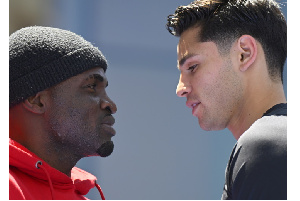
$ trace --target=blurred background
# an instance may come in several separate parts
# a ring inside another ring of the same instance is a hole
[[[182,199],[213,200],[221,198],[225,175],[225,169],[232,149],[236,141],[229,130],[207,132],[201,129],[196,118],[191,115],[191,110],[185,106],[185,99],[176,97],[175,91],[180,73],[176,68],[177,62],[176,47],[179,39],[169,34],[165,27],[167,16],[174,13],[175,9],[180,5],[187,5],[192,0],[153,0],[149,1],[127,0],[113,0],[107,1],[99,0],[9,0],[9,34],[25,26],[38,25],[56,27],[72,31],[82,36],[100,49],[108,60],[109,66],[107,76],[109,81],[108,94],[118,107],[115,127],[117,134],[113,139],[115,145],[115,149],[112,155],[106,158],[95,157],[85,158],[79,161],[77,166],[95,175],[107,199],[122,200],[173,200]],[[90,199],[101,199],[97,190],[93,189],[86,195]],[[287,92],[287,72],[285,66],[284,77],[284,87]],[[282,9],[286,16],[287,4],[283,2]]]

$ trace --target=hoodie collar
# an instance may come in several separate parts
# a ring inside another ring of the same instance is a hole
[[[85,171],[80,169],[81,168],[74,167],[71,172],[71,178],[65,174],[53,168],[33,153],[23,146],[17,142],[9,138],[9,165],[17,168],[21,171],[34,177],[45,181],[46,182],[52,182],[53,188],[68,189],[73,188],[82,195],[86,195],[89,191],[93,187],[97,186],[96,181],[96,177],[93,175]],[[43,166],[43,168],[38,168],[38,164]]]

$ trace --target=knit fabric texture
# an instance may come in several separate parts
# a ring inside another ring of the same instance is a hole
[[[10,35],[9,40],[9,103],[11,107],[36,94],[37,92],[42,91],[59,83],[69,78],[95,67],[101,67],[106,71],[107,67],[107,63],[106,59],[98,48],[93,46],[92,44],[80,36],[69,31],[50,27],[33,26],[21,29]]]

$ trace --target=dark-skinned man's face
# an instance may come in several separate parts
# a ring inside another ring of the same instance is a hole
[[[51,97],[49,103],[50,111],[46,115],[47,121],[49,124],[48,128],[54,141],[59,146],[64,146],[71,150],[78,157],[82,157],[99,155],[105,157],[112,153],[114,145],[111,139],[115,134],[115,131],[112,127],[115,121],[111,114],[115,113],[117,109],[115,103],[110,99],[106,93],[106,88],[108,85],[108,81],[102,68],[94,68],[71,78],[49,89]]]

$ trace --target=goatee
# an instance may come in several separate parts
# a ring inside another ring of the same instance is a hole
[[[114,145],[112,141],[108,141],[104,143],[103,143],[97,151],[98,154],[102,157],[106,157],[110,155],[111,155],[112,151],[113,153]]]

